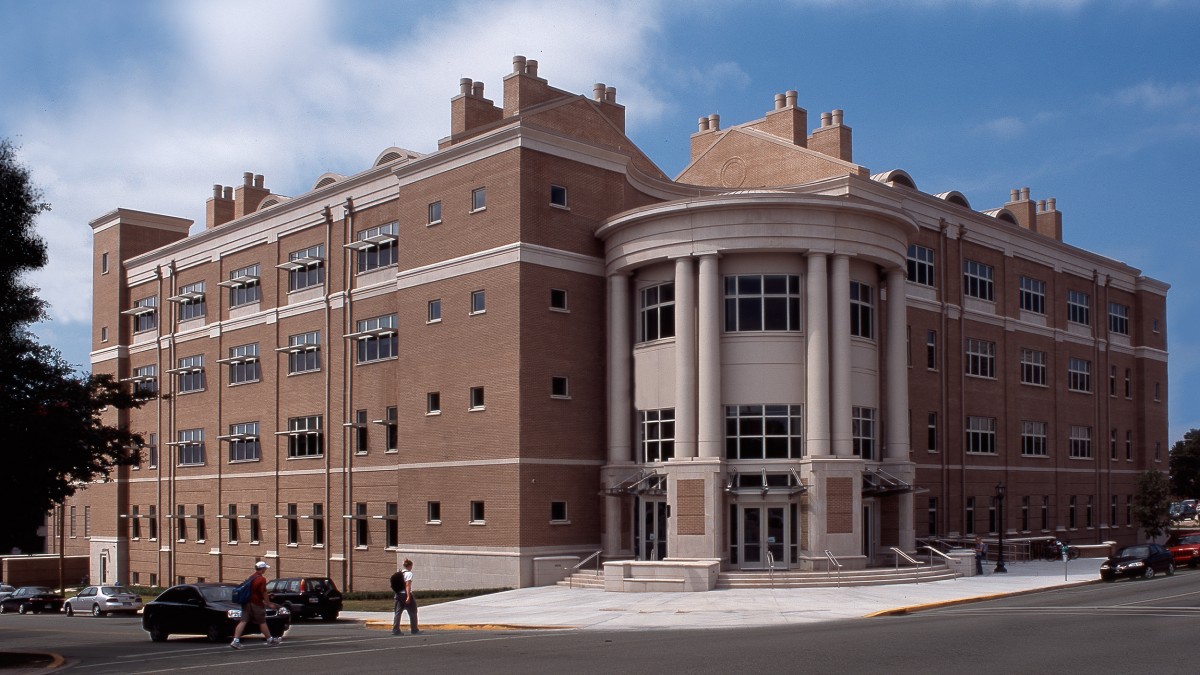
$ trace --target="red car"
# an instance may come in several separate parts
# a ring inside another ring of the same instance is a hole
[[[1193,533],[1182,536],[1175,545],[1169,547],[1169,551],[1172,553],[1177,568],[1184,565],[1194,568],[1200,565],[1200,533]]]

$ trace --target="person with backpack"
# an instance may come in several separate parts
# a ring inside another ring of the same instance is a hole
[[[255,565],[255,573],[244,582],[249,584],[249,599],[242,604],[241,619],[235,628],[234,637],[230,645],[233,649],[238,650],[242,649],[240,637],[248,624],[252,621],[258,625],[268,647],[280,646],[283,637],[272,637],[266,619],[266,610],[268,606],[274,608],[278,606],[267,598],[266,587],[267,583],[263,573],[270,567],[265,561],[258,561]]]
[[[412,590],[413,575],[412,570],[413,562],[406,558],[403,562],[403,568],[392,575],[390,579],[390,584],[395,596],[394,615],[392,631],[392,635],[402,635],[400,628],[401,613],[407,609],[409,614],[410,630],[412,634],[419,634],[417,619],[417,607]]]

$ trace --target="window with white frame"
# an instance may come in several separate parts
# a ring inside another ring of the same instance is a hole
[[[432,299],[427,302],[427,323],[434,323],[442,321],[441,299]]]
[[[442,220],[442,205],[441,201],[436,201],[428,204],[427,215],[427,225],[434,225],[440,223]]]
[[[206,539],[207,533],[205,513],[205,506],[199,504],[195,506],[196,534],[196,538],[198,542],[204,542]]]
[[[103,252],[101,255],[101,274],[108,274],[109,270],[109,256],[108,252]]]
[[[992,266],[968,259],[964,261],[964,296],[990,301],[994,301],[994,290],[993,283],[994,271]]]
[[[398,548],[399,544],[398,523],[399,517],[398,502],[389,502],[385,504],[385,511],[384,520],[386,524],[385,533],[385,547],[392,549]]]
[[[1067,318],[1069,322],[1084,325],[1090,325],[1090,296],[1086,293],[1080,291],[1068,290],[1067,301]]]
[[[440,414],[441,410],[440,399],[440,392],[433,391],[435,392],[427,392],[426,397],[426,415]]]
[[[440,524],[441,518],[440,501],[427,501],[427,515],[426,522],[430,524]]]
[[[469,410],[481,410],[485,408],[485,389],[481,386],[476,386],[469,389]]]
[[[550,291],[550,310],[567,311],[568,309],[568,295],[566,290],[562,289],[556,289],[552,288]]]
[[[968,376],[991,378],[995,378],[996,367],[995,360],[995,342],[966,337],[965,344],[965,371]]]
[[[471,198],[471,212],[481,211],[486,208],[486,187],[480,187],[472,191]]]
[[[355,338],[357,342],[357,364],[363,364],[393,358],[398,355],[397,314],[385,315],[357,321]]]
[[[176,371],[177,375],[178,393],[187,393],[205,390],[204,355],[195,355],[178,359]]]
[[[177,431],[177,466],[196,466],[205,464],[203,429],[183,429]]]
[[[1047,386],[1047,362],[1048,356],[1047,352],[1030,349],[1022,348],[1020,364],[1020,383],[1042,386]]]
[[[369,438],[368,411],[365,409],[360,409],[355,411],[352,427],[353,449],[355,454],[364,455],[369,452]]]
[[[148,460],[148,467],[152,469],[157,468],[158,464],[158,457],[157,434],[151,433],[148,438],[147,446]]]
[[[976,454],[996,454],[996,418],[968,416],[966,420],[966,452]]]
[[[398,223],[393,222],[361,231],[356,234],[356,241],[346,245],[357,252],[356,268],[358,273],[363,273],[397,264],[398,258]]]
[[[322,416],[317,415],[288,418],[288,458],[321,457],[323,453]]]
[[[640,294],[640,341],[645,342],[675,337],[675,305],[674,286],[673,281],[641,289]]]
[[[850,281],[850,336],[870,339],[874,339],[874,288],[868,285],[857,281]]]
[[[320,354],[320,331],[313,331],[289,336],[287,351],[288,355],[288,375],[319,371],[321,367]]]
[[[799,331],[801,326],[800,275],[777,275],[748,275],[728,276],[724,278],[725,328],[726,332]]]
[[[134,301],[132,309],[123,312],[132,315],[133,319],[133,332],[137,333],[152,330],[157,327],[157,296],[151,296]]]
[[[483,290],[476,290],[471,293],[471,305],[470,314],[481,314],[486,312],[486,292]]]
[[[297,546],[299,543],[299,523],[298,504],[289,502],[286,506],[286,543],[290,546]]]
[[[569,398],[568,378],[564,376],[552,376],[551,381],[551,397],[556,398]]]
[[[261,457],[261,445],[258,422],[247,422],[229,425],[229,462],[259,461]]]
[[[325,280],[324,245],[320,244],[289,253],[288,262],[279,266],[288,270],[288,288],[290,292],[323,285]]]
[[[179,294],[171,298],[179,304],[178,311],[178,320],[181,322],[204,317],[206,313],[205,282],[201,281],[183,286],[179,291]]]
[[[1114,334],[1129,335],[1129,306],[1114,302],[1109,302],[1109,331]]]
[[[553,500],[550,504],[550,521],[553,523],[564,523],[569,522],[567,507],[567,501]]]
[[[398,409],[394,406],[385,407],[385,414],[382,423],[385,428],[385,452],[398,452]]]
[[[229,384],[233,385],[259,381],[261,377],[261,371],[259,359],[259,343],[253,343],[229,348],[229,357],[227,361],[229,366]]]
[[[1022,276],[1019,282],[1019,301],[1021,310],[1045,315],[1045,307],[1046,285],[1044,281],[1038,279]]]
[[[157,379],[156,375],[157,369],[156,365],[153,364],[145,366],[139,367],[133,369],[131,380],[134,395],[141,397],[154,396],[157,392]]]
[[[853,454],[865,460],[875,459],[876,437],[876,412],[874,408],[854,406],[852,410],[852,438]]]
[[[230,272],[228,281],[221,283],[230,289],[230,306],[235,307],[258,302],[261,296],[260,273],[260,267],[257,263]]]
[[[775,404],[755,405],[725,406],[726,428],[726,459],[798,459],[804,456],[802,405]]]
[[[1068,361],[1068,390],[1086,393],[1091,392],[1091,362],[1085,359],[1071,357]]]
[[[914,283],[932,287],[936,285],[935,278],[934,253],[933,249],[915,244],[908,246],[907,261],[907,281]]]
[[[1034,421],[1022,420],[1021,425],[1021,447],[1023,456],[1048,456],[1047,448],[1046,423],[1042,421]]]
[[[550,204],[553,206],[567,208],[567,191],[566,187],[551,184],[549,196],[550,198]]]
[[[1072,458],[1091,459],[1092,455],[1092,427],[1071,425],[1069,432],[1069,456]]]
[[[641,456],[643,462],[659,462],[666,461],[674,457],[675,412],[673,408],[638,411],[640,435],[642,449]]]
[[[481,501],[470,501],[470,522],[473,524],[482,524],[486,521],[485,502]]]

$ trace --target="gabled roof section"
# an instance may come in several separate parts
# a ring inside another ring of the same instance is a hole
[[[870,176],[866,168],[790,142],[775,135],[742,125],[717,132],[714,141],[705,149],[676,177],[677,181],[689,184],[741,189],[780,187],[805,183],[832,177],[847,175]]]

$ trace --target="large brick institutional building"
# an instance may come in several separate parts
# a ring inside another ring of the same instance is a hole
[[[1003,527],[1009,540],[1059,535],[1079,543],[1137,539],[1130,507],[1138,471],[1167,467],[1166,286],[1121,263],[1065,244],[1056,203],[1016,189],[999,209],[975,210],[960,192],[924,193],[902,169],[874,175],[853,161],[851,134],[840,110],[824,113],[812,132],[794,91],[777,95],[764,118],[724,129],[716,115],[700,119],[689,165],[672,180],[629,140],[615,89],[598,83],[589,97],[555,89],[538,75],[536,62],[516,57],[498,104],[485,97],[483,83],[465,80],[451,103],[451,131],[428,156],[393,147],[355,176],[325,174],[302,196],[274,195],[257,174],[235,187],[213,186],[204,229],[189,236],[189,220],[120,208],[94,220],[93,366],[156,396],[118,420],[149,439],[140,464],[79,492],[49,544],[92,557],[92,579],[143,584],[242,579],[255,559],[269,559],[276,575],[329,574],[349,590],[383,589],[401,557],[418,560],[426,589],[532,585],[535,558],[603,552],[604,559],[719,559],[723,569],[814,568],[833,557],[854,568],[891,561],[890,547],[912,552],[923,538],[997,535],[996,484],[1004,484]]]

